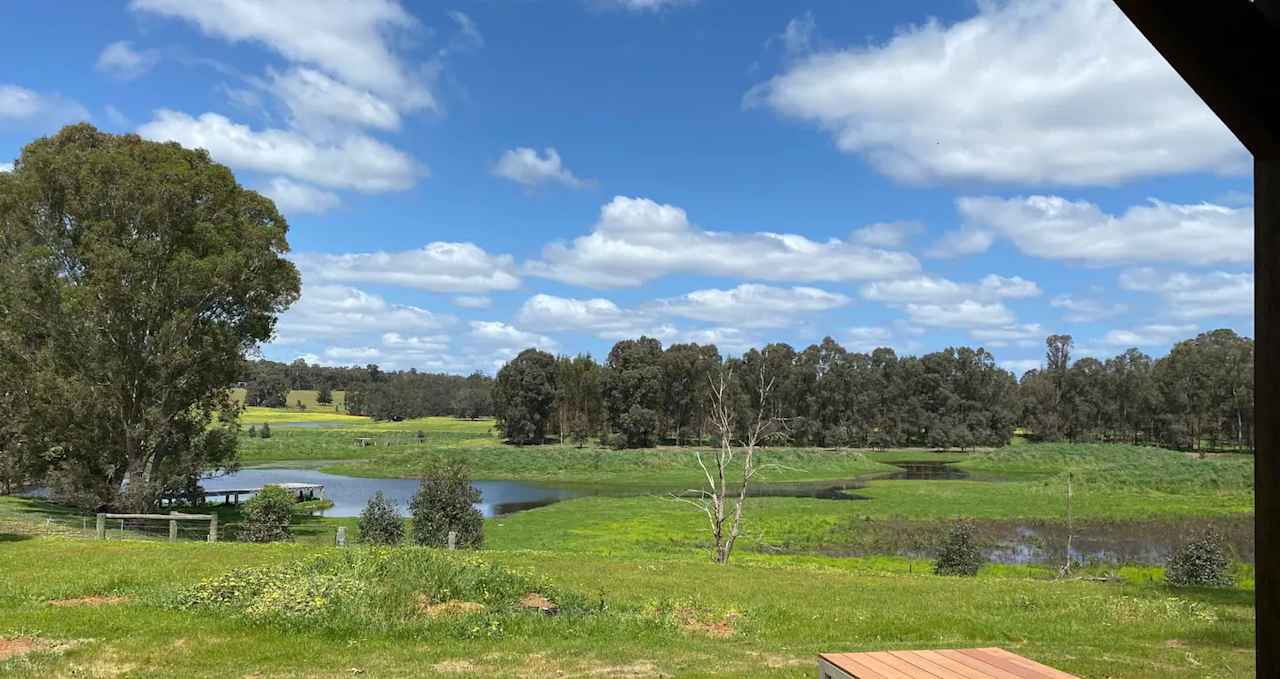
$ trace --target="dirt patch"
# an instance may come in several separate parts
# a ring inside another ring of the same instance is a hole
[[[74,646],[77,642],[71,641],[56,642],[38,637],[18,637],[14,638],[0,638],[0,662],[13,658],[22,656],[35,652],[62,652]]]
[[[91,607],[111,605],[119,605],[127,602],[127,598],[122,596],[90,596],[84,597],[52,600],[47,603],[52,606],[65,607],[74,607],[87,606]]]
[[[548,615],[553,615],[559,612],[559,606],[543,595],[531,592],[522,596],[517,605],[523,609],[537,610]]]
[[[642,661],[628,665],[603,667],[597,668],[590,670],[586,673],[589,676],[634,677],[645,677],[660,676],[661,674],[656,666],[651,663]]]
[[[1176,639],[1172,639],[1165,642],[1165,646],[1169,648],[1181,648],[1187,645],[1184,641]]]
[[[739,617],[737,613],[732,611],[717,619],[710,619],[691,609],[678,609],[674,611],[682,629],[688,632],[721,639],[731,637],[736,634],[736,623]]]
[[[441,603],[434,603],[425,595],[419,595],[417,603],[417,611],[421,614],[431,618],[450,617],[461,616],[483,612],[487,609],[483,604],[468,601],[452,600]]]

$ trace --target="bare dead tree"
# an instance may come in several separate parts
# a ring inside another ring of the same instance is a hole
[[[677,497],[697,507],[707,515],[713,540],[711,555],[716,563],[727,564],[741,531],[745,501],[751,481],[764,466],[758,463],[757,452],[762,445],[781,430],[781,420],[769,414],[769,398],[775,383],[761,364],[757,380],[755,400],[746,416],[750,418],[739,434],[739,397],[735,389],[733,368],[725,367],[709,378],[708,420],[714,433],[718,434],[718,445],[714,452],[705,456],[701,450],[694,453],[706,481],[706,488],[692,490],[687,494],[695,497]],[[740,477],[734,478],[738,465],[741,471]]]

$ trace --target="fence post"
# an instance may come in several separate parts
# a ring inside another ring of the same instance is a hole
[[[218,539],[218,516],[216,513],[212,513],[210,518],[208,542],[212,543],[216,543]]]
[[[343,526],[338,526],[336,533],[336,545],[339,547],[344,547],[347,545],[346,528]]]
[[[105,529],[105,514],[99,513],[96,518],[96,535],[97,539],[103,540],[106,538]]]
[[[456,531],[449,531],[447,538],[447,548],[450,550],[456,550],[457,537],[458,535]]]
[[[178,535],[178,523],[176,519],[171,519],[169,522],[169,542],[176,542]],[[171,510],[169,515],[176,515],[178,512]]]

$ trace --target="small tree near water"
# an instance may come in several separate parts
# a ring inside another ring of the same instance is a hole
[[[397,545],[402,542],[404,534],[404,527],[400,516],[394,503],[386,498],[382,491],[378,491],[369,501],[366,507],[361,514],[358,524],[359,536],[359,541],[366,544],[383,545]]]
[[[935,574],[940,575],[966,576],[971,577],[976,576],[983,562],[980,552],[976,545],[973,535],[972,527],[964,522],[959,522],[952,527],[945,544],[934,567]]]
[[[294,501],[293,495],[280,486],[268,485],[254,495],[245,505],[243,525],[240,534],[241,539],[251,542],[269,542],[291,540],[290,522]]]
[[[268,423],[264,423],[262,427],[259,431],[260,438],[265,439],[269,439],[271,436],[271,431]]]
[[[1212,530],[1206,530],[1195,539],[1178,549],[1170,559],[1166,571],[1166,579],[1170,585],[1179,586],[1223,587],[1231,585],[1232,581],[1227,572],[1229,564],[1222,538]]]
[[[447,546],[449,531],[457,532],[457,547],[479,548],[483,541],[483,516],[473,505],[481,500],[481,493],[472,486],[467,468],[460,462],[455,461],[446,464],[434,466],[423,476],[418,492],[411,501],[410,508],[413,519],[413,539],[416,544],[431,546]]]

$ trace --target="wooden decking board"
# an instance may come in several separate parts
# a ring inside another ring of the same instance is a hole
[[[912,651],[886,651],[820,655],[825,661],[858,679],[1079,679],[1073,676],[1002,649],[989,648]]]
[[[961,673],[936,662],[922,653],[914,652],[890,652],[895,656],[941,679],[974,679],[974,675]]]

